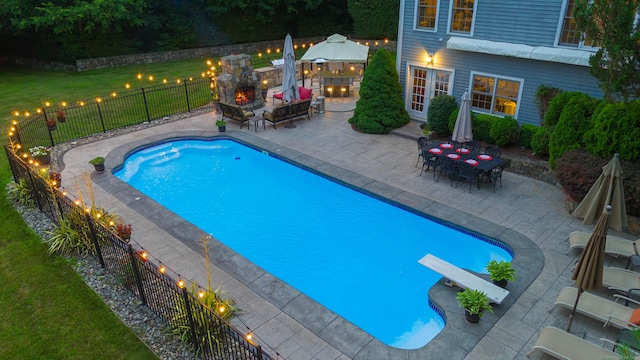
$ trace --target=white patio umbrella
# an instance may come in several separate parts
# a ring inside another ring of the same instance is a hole
[[[291,35],[287,33],[285,40],[283,51],[284,66],[283,67],[283,77],[282,88],[284,101],[289,102],[296,100],[300,98],[296,75],[296,64],[295,55],[293,47]],[[296,127],[290,119],[290,123],[284,127],[292,128]]]
[[[461,104],[460,108],[452,135],[452,140],[462,143],[468,142],[474,139],[473,138],[471,124],[470,101],[470,97],[468,89],[466,89],[461,99]]]

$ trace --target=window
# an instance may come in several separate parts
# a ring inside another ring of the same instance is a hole
[[[421,29],[434,30],[436,29],[437,9],[437,0],[417,0],[416,23],[416,28]]]
[[[562,25],[558,43],[559,45],[579,48],[584,47],[595,47],[594,43],[588,39],[584,40],[582,38],[582,33],[578,31],[576,22],[573,16],[574,4],[575,6],[575,0],[566,0],[566,8],[562,20]]]
[[[518,101],[522,86],[522,80],[501,78],[497,76],[487,75],[472,74],[472,82],[471,103],[472,109],[491,114],[515,116],[518,105]]]
[[[453,0],[451,4],[451,15],[450,32],[456,33],[460,33],[471,34],[472,27],[474,18],[474,10],[475,0]]]

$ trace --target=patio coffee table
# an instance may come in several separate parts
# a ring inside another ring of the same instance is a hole
[[[250,121],[248,128],[250,129],[251,122],[253,122],[254,126],[254,132],[257,132],[257,128],[259,120],[260,121],[262,121],[263,129],[264,130],[266,130],[265,121],[265,119],[261,116],[256,115],[249,118],[248,119],[249,123]]]

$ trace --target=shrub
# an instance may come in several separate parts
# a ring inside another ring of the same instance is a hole
[[[517,120],[510,116],[506,116],[502,118],[498,117],[493,120],[492,123],[489,134],[494,139],[494,143],[498,146],[503,146],[511,144],[516,142],[518,137],[519,131],[519,126]]]
[[[550,128],[554,128],[559,120],[561,114],[564,107],[569,101],[573,96],[583,95],[579,92],[562,92],[553,98],[549,104],[544,119],[543,126]]]
[[[405,107],[398,75],[393,63],[393,59],[387,49],[379,49],[373,56],[364,73],[359,93],[360,97],[356,104],[353,117],[347,121],[361,132],[375,134],[383,134],[409,123],[410,119]]]
[[[592,114],[600,101],[585,94],[581,94],[572,97],[564,107],[559,120],[549,138],[549,165],[554,170],[556,161],[565,151],[583,148],[584,146],[583,137],[590,124]]]
[[[640,100],[636,100],[629,102],[617,102],[605,104],[598,108],[598,112],[594,115],[590,129],[586,131],[584,138],[587,150],[592,154],[600,156],[604,158],[610,158],[615,153],[619,153],[622,160],[640,160]]]
[[[542,127],[532,136],[531,143],[531,147],[534,153],[538,155],[549,155],[549,137],[551,132],[548,127]]]
[[[562,90],[556,87],[549,86],[549,85],[542,84],[538,86],[538,87],[536,92],[534,96],[534,100],[538,107],[539,114],[542,124],[544,119],[550,103],[554,98],[562,92]]]
[[[567,195],[575,202],[580,202],[586,195],[602,172],[602,167],[606,165],[612,158],[603,158],[590,154],[584,150],[572,150],[566,152],[558,159],[555,174],[560,184]],[[622,161],[622,168],[623,171],[622,176],[627,214],[634,216],[640,216],[640,163],[634,162]]]
[[[452,133],[455,127],[455,125],[460,109],[455,109],[457,110],[453,111],[449,117],[448,124],[449,132]]]
[[[527,148],[531,148],[531,144],[532,138],[535,133],[541,129],[541,127],[539,126],[534,125],[530,124],[522,124],[520,127],[519,139],[518,140],[519,144]]]
[[[35,207],[35,201],[32,196],[31,188],[29,182],[26,178],[21,178],[17,183],[13,182],[9,183],[7,194],[7,197],[12,201],[28,207]]]
[[[486,114],[475,114],[475,117],[472,130],[473,130],[474,139],[478,141],[482,141],[493,144],[494,140],[491,135],[491,128],[494,122],[498,117],[492,115]]]
[[[444,94],[440,94],[433,98],[428,105],[428,113],[427,111],[428,122],[431,130],[436,132],[440,136],[447,136],[451,134],[448,126],[450,117],[453,112],[458,109],[458,105],[456,99],[452,96]]]

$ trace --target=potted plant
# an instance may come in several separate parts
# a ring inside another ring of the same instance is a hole
[[[63,122],[67,121],[66,120],[66,115],[63,110],[57,110],[57,117],[58,121]]]
[[[119,237],[124,241],[128,243],[130,239],[132,230],[132,226],[131,224],[127,224],[119,223],[116,227],[116,232]]]
[[[218,128],[219,132],[225,132],[226,130],[226,121],[223,119],[221,119],[216,121],[216,125]]]
[[[422,134],[429,139],[430,139],[430,137],[433,133],[433,131],[431,131],[428,124],[426,123],[424,123],[420,125],[420,127],[422,130]]]
[[[36,146],[29,149],[29,153],[31,157],[41,165],[49,165],[51,160],[50,153],[50,148],[43,146]]]
[[[516,271],[512,266],[511,262],[506,261],[502,261],[490,260],[486,267],[489,273],[490,277],[494,284],[504,288],[507,286],[508,281],[514,281],[516,278]]]
[[[59,188],[61,185],[61,174],[57,172],[51,171],[48,172],[48,177],[51,184],[53,186],[57,188]]]
[[[55,130],[56,130],[57,126],[57,122],[55,118],[51,117],[52,118],[46,118],[46,122],[47,126],[50,131]]]
[[[466,288],[465,290],[458,292],[456,298],[460,306],[465,309],[465,320],[470,323],[477,323],[483,315],[484,311],[493,312],[492,307],[489,302],[489,299],[483,291]]]
[[[90,164],[94,165],[95,170],[99,172],[103,171],[105,168],[104,164],[105,160],[105,158],[100,156],[98,156],[89,161]]]

